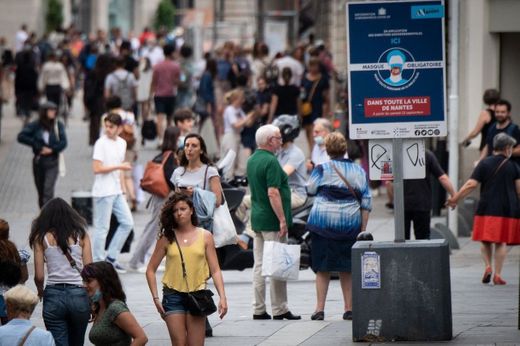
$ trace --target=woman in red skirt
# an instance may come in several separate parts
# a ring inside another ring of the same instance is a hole
[[[507,284],[501,277],[501,271],[507,250],[506,245],[520,244],[520,206],[519,202],[520,188],[520,170],[516,163],[510,160],[516,140],[502,131],[493,138],[493,154],[480,161],[471,176],[456,194],[447,200],[447,204],[454,209],[457,203],[477,187],[479,183],[482,184],[479,203],[474,219],[472,239],[482,243],[481,250],[486,268],[482,279],[482,283],[489,283],[493,272],[491,266],[493,256],[494,260],[494,268],[493,283],[498,286]],[[493,254],[493,243],[494,245],[494,257]]]

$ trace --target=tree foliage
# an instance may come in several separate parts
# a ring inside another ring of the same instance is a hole
[[[154,26],[156,30],[162,27],[168,28],[168,30],[173,28],[174,26],[175,7],[173,5],[171,0],[161,0],[157,8],[155,16]]]
[[[46,18],[46,26],[47,32],[55,31],[62,26],[63,22],[63,6],[60,0],[48,0],[48,4]]]

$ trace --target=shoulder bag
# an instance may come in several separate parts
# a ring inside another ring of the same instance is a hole
[[[171,151],[165,151],[163,155],[162,161],[159,163],[152,161],[154,160],[148,161],[142,178],[140,184],[141,189],[150,193],[158,196],[163,198],[167,197],[170,191],[170,188],[168,184],[164,175],[164,166],[166,162],[172,153]]]
[[[321,76],[319,79],[314,82],[310,92],[308,96],[301,106],[301,112],[303,117],[306,117],[311,115],[313,110],[312,107],[312,99],[314,95],[316,89],[321,79]]]
[[[18,345],[21,346],[23,346],[27,340],[29,336],[33,331],[36,327],[35,326],[31,326],[31,327],[26,333]]]
[[[207,316],[212,314],[218,310],[213,300],[212,296],[214,295],[212,291],[208,289],[206,289],[195,291],[190,291],[188,284],[186,271],[185,264],[182,251],[176,236],[175,241],[178,248],[181,259],[181,263],[182,267],[183,277],[186,282],[187,287],[188,291],[184,296],[184,302],[190,314],[196,316]]]
[[[353,194],[360,205],[361,205],[361,196],[359,196],[358,192],[352,187],[348,181],[340,172],[333,162],[331,162],[332,167],[341,179],[347,186],[348,188]]]

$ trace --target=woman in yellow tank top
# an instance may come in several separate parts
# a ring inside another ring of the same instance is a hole
[[[211,275],[219,296],[218,311],[221,320],[225,315],[228,309],[223,280],[216,253],[212,234],[204,229],[196,227],[198,222],[191,199],[185,195],[175,192],[164,205],[160,217],[160,236],[147,268],[146,276],[155,306],[167,325],[171,340],[173,345],[203,345],[205,336],[205,316],[195,316],[190,314],[184,303],[185,293],[205,289],[207,280]],[[156,278],[156,270],[164,257],[166,257],[166,268],[162,279],[163,289],[163,296],[162,303],[159,297]],[[180,246],[186,267],[186,280],[183,275],[180,252],[178,246]]]

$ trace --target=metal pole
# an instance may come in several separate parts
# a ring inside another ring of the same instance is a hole
[[[450,19],[449,26],[450,49],[449,60],[450,65],[449,74],[450,85],[449,106],[449,128],[448,132],[449,138],[449,159],[448,174],[454,186],[454,190],[458,190],[459,168],[458,123],[458,110],[459,106],[458,85],[458,42],[459,20],[459,0],[449,0]],[[448,208],[448,226],[452,233],[456,236],[458,235],[458,212],[457,208],[454,209]]]
[[[218,10],[217,1],[220,1],[218,0],[213,0],[213,26],[212,45],[212,50],[215,50],[216,48],[217,41],[218,35],[217,30]]]
[[[403,139],[399,138],[395,138],[392,142],[392,164],[394,191],[394,214],[395,242],[405,242],[404,223],[404,195],[403,172],[403,160],[402,155]]]

